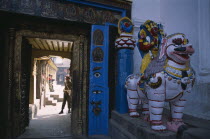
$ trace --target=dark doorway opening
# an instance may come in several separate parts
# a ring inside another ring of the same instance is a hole
[[[77,93],[72,96],[74,102],[72,108],[72,117],[69,121],[73,127],[71,130],[71,134],[82,135],[86,135],[87,131],[87,101],[88,71],[88,60],[90,26],[89,24],[58,20],[22,15],[6,13],[1,12],[0,14],[2,18],[3,32],[1,32],[2,38],[6,38],[4,42],[0,40],[4,46],[5,52],[2,57],[5,58],[4,71],[7,71],[4,78],[3,84],[8,87],[3,89],[2,100],[3,106],[7,106],[3,109],[5,114],[1,118],[3,122],[2,127],[6,128],[4,134],[0,133],[4,136],[14,138],[20,136],[24,131],[29,122],[29,105],[31,100],[29,96],[34,84],[34,80],[30,77],[33,75],[34,61],[32,50],[24,50],[27,49],[33,49],[29,40],[30,38],[37,39],[44,39],[64,41],[68,41],[73,42],[72,51],[67,53],[63,52],[62,53],[44,50],[37,50],[37,58],[50,55],[57,56],[64,58],[68,58],[72,61],[70,69],[70,76],[72,76],[73,82],[73,86],[72,90]],[[43,101],[38,104],[44,106]],[[31,95],[35,98],[37,96]],[[2,84],[1,88],[3,88]]]

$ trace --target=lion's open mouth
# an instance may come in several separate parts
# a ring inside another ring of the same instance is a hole
[[[189,55],[187,54],[180,54],[176,53],[177,55],[185,59],[189,59]]]
[[[190,59],[190,55],[192,54],[187,53],[183,53],[173,52],[173,55],[179,59],[179,60],[184,61],[188,61]]]

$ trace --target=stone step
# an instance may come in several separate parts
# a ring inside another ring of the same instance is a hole
[[[135,138],[152,139],[176,139],[176,134],[170,131],[163,131],[159,132],[155,131],[150,128],[150,124],[139,118],[133,118],[131,117],[127,114],[119,114],[118,112],[114,111],[112,111],[111,118],[110,127],[111,129],[118,128],[119,132],[117,134],[117,132],[113,135],[114,131],[110,136],[115,136],[116,139],[119,134],[119,139],[122,135],[120,134],[125,134],[122,136],[126,136],[130,137],[134,136]],[[121,130],[119,129],[123,129],[126,131],[120,132]]]
[[[53,97],[47,97],[47,100],[52,102],[53,103],[57,103],[57,99],[56,101]]]
[[[51,94],[50,97],[54,98],[54,99],[58,101],[56,102],[63,102],[63,98],[59,98],[61,97],[59,95],[55,95]]]
[[[57,100],[55,100],[48,95],[46,95],[45,98],[45,105],[49,105],[56,106],[57,102]]]
[[[176,133],[169,131],[163,131],[161,132],[153,131],[150,127],[149,123],[139,118],[133,118],[131,117],[127,114],[120,114],[116,111],[112,111],[111,115],[110,124],[110,129],[115,131],[110,131],[111,136],[114,136],[116,139],[118,135],[120,139],[122,133],[123,134],[126,134],[122,136],[131,136],[130,135],[130,134],[136,137],[136,138],[151,139],[169,139],[167,138],[173,139],[177,138],[184,139],[206,139],[210,137],[210,121],[198,118],[184,114],[183,118],[184,124],[185,122],[187,128],[180,128],[180,130]],[[169,110],[164,109],[163,119],[164,123],[166,122],[170,114]],[[120,129],[124,129],[126,131],[124,131]]]
[[[63,91],[59,92],[48,92],[47,91],[46,96],[50,97],[50,95],[57,95],[61,98],[63,98]]]
[[[122,127],[124,126],[122,126],[115,121],[111,119],[109,121],[110,126],[109,127],[109,136],[110,134],[111,138],[116,139],[114,138],[119,139],[117,138],[122,139],[137,139],[137,137],[133,135],[129,132]]]
[[[90,135],[92,136],[88,136],[87,139],[111,139],[111,137],[106,135]]]
[[[48,101],[45,102],[45,105],[49,105],[56,106],[56,103],[52,103],[54,102],[48,100]]]

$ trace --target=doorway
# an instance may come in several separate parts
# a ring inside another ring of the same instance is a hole
[[[29,99],[29,119],[30,121],[26,128],[26,131],[18,138],[50,138],[71,137],[71,116],[70,107],[71,107],[68,103],[64,108],[64,114],[58,114],[61,110],[62,104],[64,97],[63,88],[64,90],[64,80],[60,81],[59,79],[59,85],[57,82],[57,76],[63,75],[64,76],[70,76],[70,59],[64,58],[57,56],[51,55],[47,56],[37,57],[38,50],[43,51],[44,48],[48,47],[41,44],[47,45],[48,41],[53,43],[48,43],[53,45],[54,40],[46,40],[35,38],[26,38],[31,46],[25,45],[28,43],[22,44],[22,57],[27,53],[23,51],[24,46],[32,47],[32,62],[33,68],[31,71],[32,75],[31,76]],[[61,43],[60,47],[63,47],[65,51],[70,51],[72,46],[70,41],[67,44]],[[22,58],[22,71],[25,71],[27,62]],[[27,89],[22,88],[22,92],[27,92]],[[58,40],[56,40],[56,44],[59,44],[61,42]],[[38,45],[34,46],[34,44],[38,44],[37,41],[42,42]],[[59,47],[59,45],[51,47],[59,50],[55,47]],[[21,96],[27,96],[27,94],[22,93]],[[70,98],[70,96],[68,101],[72,101]],[[27,116],[23,120],[26,121]],[[52,46],[48,44],[49,48]],[[37,49],[38,47],[43,49]],[[24,103],[24,100],[20,101]]]
[[[79,135],[85,135],[87,131],[86,127],[87,125],[86,119],[87,117],[87,98],[86,100],[87,92],[88,73],[83,70],[87,69],[88,63],[88,38],[84,35],[68,35],[37,32],[33,32],[29,30],[23,30],[16,33],[16,37],[15,52],[16,60],[14,63],[14,69],[16,69],[18,77],[15,83],[16,85],[14,89],[22,90],[20,92],[15,90],[16,96],[21,96],[22,98],[16,98],[15,106],[20,104],[21,110],[15,109],[14,116],[19,117],[14,124],[14,129],[12,129],[17,131],[18,136],[24,132],[26,127],[30,124],[29,119],[29,104],[35,105],[32,109],[42,109],[46,108],[47,103],[46,98],[46,90],[44,91],[41,89],[43,84],[46,84],[46,81],[42,80],[44,74],[46,78],[49,73],[42,71],[47,71],[44,67],[40,68],[41,66],[51,63],[45,60],[51,58],[52,62],[53,56],[59,56],[63,58],[69,58],[71,61],[71,65],[69,69],[64,69],[70,71],[69,76],[73,77],[72,78],[72,103],[71,114],[59,115],[60,119],[65,119],[68,121],[64,121],[69,132],[61,136],[70,136],[70,134]],[[43,119],[50,118],[55,118],[54,116],[44,115],[39,118]],[[61,131],[54,128],[53,134],[58,136]],[[25,88],[22,86],[23,82],[29,83]],[[39,85],[37,83],[38,73],[39,75],[40,81],[38,81]],[[50,46],[50,41],[53,46]],[[39,69],[35,66],[40,66]],[[51,108],[50,111],[54,111]],[[36,114],[36,110],[35,110],[34,114]],[[56,114],[58,115],[59,110]],[[64,116],[63,118],[60,117]]]

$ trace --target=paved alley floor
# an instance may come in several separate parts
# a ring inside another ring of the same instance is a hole
[[[38,111],[37,116],[30,121],[29,127],[27,127],[25,133],[20,136],[19,139],[33,139],[38,138],[36,139],[53,138],[71,138],[70,127],[71,121],[70,119],[71,115],[72,114],[68,113],[67,104],[63,114],[57,114],[60,112],[61,108],[62,102],[58,102],[56,106],[49,106],[51,105],[46,106]]]
[[[67,102],[63,114],[57,114],[61,111],[62,102],[57,102],[56,105],[57,106],[47,105],[41,109],[39,109],[36,117],[30,120],[29,127],[27,127],[25,132],[20,136],[19,135],[18,139],[110,139],[110,137],[101,135],[98,135],[87,137],[72,136],[70,130],[71,132],[71,113],[68,113]],[[54,84],[54,92],[48,92],[46,93],[59,95],[60,98],[63,98],[63,91],[62,91],[64,87],[65,86],[61,85]]]

